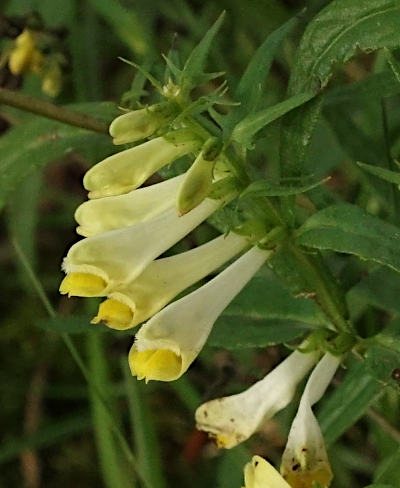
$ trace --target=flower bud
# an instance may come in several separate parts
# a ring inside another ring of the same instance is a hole
[[[163,102],[143,109],[131,111],[115,118],[112,122],[109,128],[109,132],[113,139],[113,143],[117,145],[129,143],[144,139],[150,136],[170,119],[174,112],[171,103]]]
[[[56,97],[59,93],[61,89],[62,83],[62,74],[61,69],[58,63],[53,63],[45,73],[42,82],[42,92],[51,97]]]
[[[15,39],[15,46],[10,55],[8,65],[9,63],[9,68],[12,74],[17,75],[23,74],[30,69],[32,60],[36,51],[36,48],[34,38],[30,30],[26,29]]]
[[[194,151],[199,144],[195,137],[184,131],[179,130],[151,140],[127,150],[120,152],[109,157],[92,167],[85,175],[83,181],[84,186],[89,192],[89,198],[98,198],[108,196],[124,194],[138,187],[158,170],[182,156]]]
[[[180,215],[184,215],[202,202],[210,193],[212,189],[213,171],[215,163],[215,159],[218,153],[219,146],[217,138],[212,138],[207,141],[202,150],[190,168],[186,173],[185,178],[179,190],[177,198],[177,208]]]

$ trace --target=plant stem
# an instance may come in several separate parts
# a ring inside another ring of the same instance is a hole
[[[82,113],[59,106],[47,101],[20,93],[15,91],[0,87],[0,103],[8,105],[25,111],[34,113],[63,123],[103,134],[108,134],[108,124],[102,120]]]
[[[336,327],[338,331],[352,333],[351,327],[345,319],[346,306],[341,292],[334,280],[327,269],[325,264],[319,255],[315,256],[310,256],[304,253],[297,247],[293,243],[289,247],[303,271],[307,281],[315,293],[317,303]]]

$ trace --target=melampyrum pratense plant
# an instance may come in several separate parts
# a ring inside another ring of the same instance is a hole
[[[245,468],[245,488],[328,488],[333,478],[322,433],[312,409],[324,394],[336,370],[353,350],[362,356],[375,341],[363,341],[353,328],[339,286],[318,249],[331,249],[363,255],[358,248],[368,247],[374,261],[385,262],[386,247],[395,239],[400,242],[400,232],[383,223],[380,248],[373,245],[375,227],[366,225],[373,218],[356,206],[339,204],[318,211],[311,196],[305,197],[310,207],[305,211],[297,208],[295,197],[325,183],[299,171],[297,161],[281,161],[290,169],[279,178],[264,180],[249,166],[248,153],[257,145],[256,134],[274,120],[291,111],[281,143],[283,158],[289,158],[287,145],[300,124],[313,124],[308,118],[317,116],[321,99],[320,59],[299,59],[300,66],[292,77],[289,99],[268,108],[262,109],[262,88],[276,49],[296,23],[295,18],[269,36],[250,62],[238,85],[228,99],[226,83],[221,82],[207,94],[196,98],[195,87],[223,77],[222,73],[204,72],[205,60],[222,20],[222,15],[190,55],[181,68],[173,57],[166,57],[167,76],[163,83],[139,67],[159,96],[159,102],[118,116],[111,124],[109,130],[115,144],[136,144],[103,160],[86,172],[83,183],[90,196],[76,211],[77,230],[84,238],[71,247],[62,265],[66,274],[59,291],[70,296],[105,297],[92,323],[103,322],[111,328],[122,330],[143,324],[137,333],[128,358],[131,371],[138,379],[172,381],[184,374],[204,346],[217,318],[254,275],[265,265],[290,279],[288,266],[296,268],[296,287],[314,298],[324,314],[325,322],[304,336],[293,352],[264,378],[242,393],[209,401],[198,408],[196,414],[197,427],[214,437],[219,447],[229,449],[248,438],[262,427],[264,422],[292,402],[298,384],[309,374],[283,455],[279,473],[263,458],[256,456]],[[221,235],[209,242],[183,253],[161,258],[162,254],[216,212],[220,212]],[[162,182],[138,189],[149,177],[183,156],[189,161],[186,171]],[[230,261],[229,265],[200,287],[174,300],[180,293]],[[300,164],[306,140],[302,140],[296,156]],[[355,238],[344,235],[344,229],[350,226]],[[311,83],[298,80],[302,70]]]
[[[295,301],[310,297],[319,308],[318,319],[293,325],[293,333],[279,335],[279,322],[262,344],[290,342],[291,353],[266,376],[241,393],[210,400],[199,406],[194,414],[197,428],[210,434],[220,448],[231,449],[262,429],[266,421],[295,401],[297,386],[305,382],[297,412],[291,424],[279,471],[257,454],[244,468],[245,488],[329,488],[335,475],[329,463],[323,432],[335,437],[325,422],[322,431],[312,408],[323,397],[336,371],[353,357],[362,364],[351,380],[355,386],[373,375],[381,382],[395,387],[400,364],[399,321],[383,319],[380,333],[363,339],[356,328],[361,306],[346,296],[345,278],[339,279],[341,262],[333,259],[338,253],[351,254],[372,264],[369,288],[364,283],[363,293],[371,293],[373,276],[386,287],[387,268],[400,273],[399,172],[389,150],[382,166],[361,162],[357,168],[373,190],[367,202],[346,203],[325,184],[328,179],[307,170],[308,147],[324,105],[327,117],[333,117],[335,100],[352,100],[354,88],[344,85],[333,90],[326,89],[334,67],[350,59],[359,47],[365,51],[379,50],[381,71],[359,86],[366,98],[383,85],[391,94],[400,92],[400,66],[391,50],[400,46],[400,4],[397,0],[333,1],[310,22],[302,38],[290,77],[287,98],[265,109],[264,84],[279,46],[298,24],[299,18],[293,18],[267,37],[248,64],[236,87],[228,87],[222,72],[206,73],[205,63],[223,19],[222,14],[181,66],[175,51],[165,57],[165,76],[162,81],[140,66],[134,65],[150,84],[158,101],[133,110],[127,109],[110,123],[109,131],[114,143],[125,148],[98,163],[86,173],[83,183],[90,199],[76,208],[77,233],[84,237],[70,248],[62,264],[65,275],[59,291],[72,297],[103,297],[92,323],[102,322],[112,329],[125,330],[140,326],[130,350],[128,360],[131,373],[139,379],[172,382],[185,374],[208,340],[216,320],[253,277],[267,267],[291,289]],[[259,132],[280,118],[280,163],[264,173],[255,162]],[[221,234],[211,241],[181,253],[160,257],[208,218]],[[19,39],[9,59],[10,67],[33,65],[28,55],[38,55],[32,45]],[[367,392],[361,388],[354,396],[354,407],[344,425],[348,426],[361,415],[377,390],[365,402],[358,399]],[[157,172],[171,177],[147,186],[140,187]],[[271,306],[267,290],[259,310]],[[248,337],[237,323],[230,333]]]

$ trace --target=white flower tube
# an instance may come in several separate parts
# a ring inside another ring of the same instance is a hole
[[[164,212],[151,220],[84,239],[73,245],[70,249],[63,263],[63,269],[67,274],[60,286],[60,293],[77,296],[104,296],[110,293],[112,289],[126,285],[140,274],[150,262],[168,249],[190,232],[216,210],[221,203],[215,200],[208,199],[185,216],[179,217],[176,210],[172,208]]]
[[[308,380],[300,402],[299,408],[290,430],[286,447],[282,459],[281,474],[293,488],[312,488],[315,482],[323,488],[328,488],[332,480],[332,475],[322,434],[317,421],[312,411],[312,407],[322,396],[327,388],[339,365],[342,358],[326,353],[314,369]]]
[[[98,314],[92,322],[96,323],[103,321],[111,328],[122,330],[136,326],[148,319],[160,310],[176,296],[184,290],[206,276],[243,250],[247,244],[247,240],[234,233],[229,233],[227,236],[223,235],[207,243],[186,252],[153,261],[138,277],[124,288],[110,293],[109,298],[100,305]]]
[[[173,141],[164,137],[159,137],[129,149],[113,155],[98,163],[89,170],[85,175],[83,181],[84,186],[89,192],[89,198],[98,198],[126,193],[140,186],[143,182],[160,169],[180,157],[193,151],[199,147],[199,143],[194,139],[189,139],[187,135],[181,138],[177,135]]]
[[[260,456],[254,456],[251,462],[247,463],[244,470],[245,486],[244,488],[291,488],[291,487],[273,466]]]
[[[180,185],[184,177],[184,173],[174,178],[169,179],[160,183],[132,191],[126,194],[91,200],[85,202],[78,207],[75,213],[75,219],[79,225],[77,228],[77,233],[86,237],[93,236],[101,233],[146,221],[156,216],[169,208],[173,207],[175,198]]]
[[[314,352],[310,353],[303,353],[295,351],[262,379],[243,392],[227,397],[215,399],[203,404],[196,410],[195,417],[198,429],[208,432],[211,436],[215,437],[218,447],[223,447],[229,449],[247,439],[262,427],[263,423],[268,419],[272,418],[276,413],[287,406],[293,398],[298,383],[303,379],[318,360],[319,354]]]
[[[179,378],[188,368],[203,347],[217,318],[231,301],[241,290],[267,259],[271,252],[262,250],[254,247],[202,287],[169,305],[149,320],[139,331],[129,354],[129,362],[132,373],[139,379],[169,381]]]

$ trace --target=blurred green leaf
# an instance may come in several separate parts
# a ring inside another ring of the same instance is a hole
[[[311,216],[302,227],[298,230],[297,239],[298,244],[317,249],[327,249],[339,252],[354,254],[363,259],[378,262],[400,272],[400,229],[369,214],[355,205],[344,203],[329,207]]]
[[[392,372],[396,369],[400,368],[400,319],[394,319],[389,325],[385,327],[383,331],[368,340],[373,343],[368,349],[365,356],[365,366],[370,375],[377,379],[384,385],[392,386],[400,392],[400,382],[392,377]]]
[[[288,92],[289,97],[302,92],[323,88],[328,82],[336,66],[347,61],[356,54],[358,48],[370,52],[384,47],[395,48],[400,45],[400,32],[398,28],[400,20],[400,6],[397,0],[336,0],[329,3],[324,9],[320,11],[308,25],[301,41],[296,57],[297,61],[291,74]],[[284,176],[290,176],[297,175],[302,173],[310,140],[319,116],[321,105],[315,100],[297,109],[284,118],[282,129],[281,160]]]
[[[349,305],[349,311],[357,311],[357,303],[361,303],[373,306],[385,311],[389,311],[396,314],[400,314],[400,303],[399,299],[400,293],[400,274],[385,267],[381,267],[373,270],[365,277],[347,292],[346,298]]]
[[[374,481],[379,484],[370,485],[371,487],[378,488],[384,488],[393,486],[393,488],[398,488],[399,484],[400,476],[400,446],[395,453],[390,457],[387,460],[381,468],[380,471],[376,473],[376,476]],[[387,485],[384,483],[391,483],[391,485]]]
[[[347,372],[342,383],[338,386],[334,392],[324,398],[321,403],[322,405],[318,415],[318,419],[327,444],[331,444],[337,440],[344,432],[362,416],[368,407],[378,395],[380,389],[378,383],[373,377],[366,374],[364,366],[360,361],[352,365]]]
[[[10,193],[17,189],[18,182],[34,171],[45,166],[49,162],[61,157],[71,151],[77,151],[94,162],[113,152],[112,140],[106,136],[36,116],[28,122],[24,122],[21,126],[15,126],[0,138],[0,149],[2,156],[0,163],[0,208],[5,204]],[[110,121],[116,114],[115,104],[100,102],[98,103],[80,104],[70,107],[91,115]]]
[[[57,421],[50,422],[42,427],[34,434],[16,439],[3,441],[0,447],[0,465],[17,457],[23,451],[29,449],[39,449],[54,445],[65,440],[67,438],[90,429],[91,425],[91,420],[87,412],[84,413],[72,415]]]

